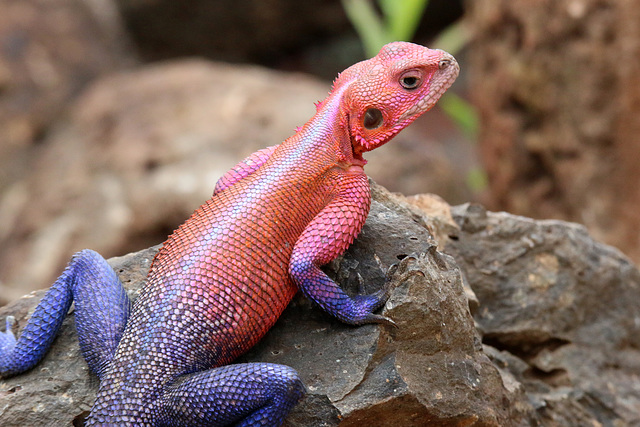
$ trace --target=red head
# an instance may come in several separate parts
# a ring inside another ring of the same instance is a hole
[[[387,142],[400,131],[422,114],[432,108],[439,98],[450,86],[458,75],[459,67],[453,56],[441,50],[434,50],[415,44],[403,42],[394,42],[384,46],[376,56],[368,60],[355,64],[340,74],[334,83],[332,95],[339,94],[342,117],[348,117],[348,127],[354,156],[360,157],[363,152],[371,150]]]

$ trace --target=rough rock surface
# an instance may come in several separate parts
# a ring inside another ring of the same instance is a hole
[[[613,426],[640,425],[640,273],[635,265],[615,248],[594,241],[581,225],[553,220],[538,221],[505,213],[492,213],[477,205],[462,205],[453,209],[454,218],[461,228],[459,235],[447,244],[445,251],[453,256],[464,272],[479,301],[479,307],[474,315],[481,333],[489,355],[502,370],[512,376],[511,380],[524,386],[529,401],[535,410],[535,420],[542,425],[575,426],[594,425]]]
[[[29,291],[48,286],[57,276],[73,252],[89,246],[108,257],[141,249],[160,242],[210,195],[217,179],[238,161],[256,150],[282,142],[314,114],[314,102],[326,97],[330,84],[301,74],[275,72],[253,66],[232,66],[200,60],[188,60],[146,67],[101,78],[87,88],[74,104],[69,115],[42,143],[42,150],[30,165],[30,177],[12,185],[0,194],[0,281],[22,291],[9,299],[0,282],[0,305]],[[367,173],[392,190],[411,194],[424,189],[468,201],[466,193],[454,189],[465,187],[442,151],[451,134],[438,123],[442,113],[434,110],[405,131],[386,147],[369,153]],[[431,128],[441,129],[438,135]]]
[[[266,338],[243,359],[284,363],[299,370],[309,394],[287,419],[287,426],[334,426],[338,425],[419,426],[633,425],[640,423],[640,381],[639,328],[640,273],[620,252],[592,240],[580,226],[556,221],[536,221],[511,215],[489,213],[475,204],[454,208],[455,224],[445,204],[426,195],[411,200],[395,196],[376,186],[371,213],[359,238],[344,256],[326,267],[349,291],[357,291],[360,274],[369,293],[383,284],[385,268],[404,259],[394,278],[402,277],[406,271],[421,271],[399,284],[382,312],[398,322],[398,329],[376,326],[349,327],[329,317],[300,296],[296,298]],[[98,385],[80,356],[71,314],[54,346],[41,364],[30,372],[0,382],[0,425],[41,425],[44,420],[62,425],[80,421],[90,407]],[[156,248],[110,260],[132,292],[140,286]],[[22,324],[39,297],[40,292],[0,309],[0,319],[12,312]],[[453,257],[438,251],[434,235],[440,242]],[[435,207],[428,218],[418,205]]]

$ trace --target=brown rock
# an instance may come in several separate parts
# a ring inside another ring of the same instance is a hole
[[[522,387],[506,373],[499,370],[483,352],[462,286],[462,278],[452,258],[436,251],[435,243],[425,225],[429,219],[377,187],[371,214],[361,235],[346,255],[326,268],[350,293],[359,287],[358,275],[363,276],[366,292],[371,292],[384,284],[386,266],[405,260],[394,277],[401,277],[405,271],[417,270],[423,273],[398,284],[383,312],[398,323],[398,330],[374,325],[351,327],[331,318],[302,297],[295,299],[269,334],[243,360],[258,360],[287,364],[298,370],[308,388],[308,395],[289,417],[287,425],[325,426],[370,424],[384,426],[409,425],[476,425],[501,426],[520,423],[532,411],[524,398]],[[91,378],[74,342],[73,314],[71,314],[53,348],[37,368],[27,373],[0,382],[0,405],[6,409],[0,416],[2,425],[31,425],[46,422],[66,424],[85,415],[97,388],[97,380]],[[140,286],[154,249],[111,261],[127,286]],[[37,300],[32,299],[1,309],[0,318],[11,312],[24,324],[24,314]],[[407,255],[419,251],[423,254],[414,258]],[[512,381],[505,385],[505,377]]]
[[[252,0],[187,0],[179,3],[163,0],[116,0],[125,22],[143,57],[154,60],[197,55],[227,61],[273,64],[282,61],[287,54],[299,51],[314,41],[335,37],[352,29],[339,0],[308,0],[303,2],[286,0],[271,0],[267,2]]]
[[[192,60],[155,65],[102,78],[93,83],[76,101],[67,120],[61,123],[44,141],[41,153],[33,162],[29,179],[15,183],[0,195],[0,280],[18,289],[13,296],[48,285],[55,279],[73,252],[89,247],[109,257],[159,243],[210,195],[217,179],[242,158],[259,149],[282,142],[315,113],[313,103],[326,97],[330,84],[298,74],[282,74],[256,67],[223,65],[199,60]],[[446,194],[461,194],[451,177],[456,175],[443,156],[434,153],[435,141],[425,141],[421,128],[439,119],[430,113],[384,148],[369,153],[367,172],[390,188],[407,192],[434,191]],[[8,288],[3,297],[10,300]]]
[[[595,237],[620,248],[636,262],[640,262],[640,179],[638,135],[640,131],[640,35],[640,9],[635,1],[572,0],[531,2],[527,0],[481,0],[468,2],[468,23],[474,30],[473,44],[469,51],[470,89],[481,119],[480,148],[489,179],[490,208],[538,218],[556,218],[584,223]]]
[[[21,175],[28,149],[41,139],[48,126],[62,115],[67,102],[75,97],[93,78],[124,67],[132,63],[132,57],[114,5],[108,0],[97,2],[88,2],[77,0],[55,0],[47,1],[25,0],[0,0],[0,39],[3,43],[0,47],[0,130],[0,192]]]

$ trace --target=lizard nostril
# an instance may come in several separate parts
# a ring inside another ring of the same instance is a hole
[[[448,67],[451,63],[451,61],[452,60],[444,58],[446,59],[441,59],[439,63],[439,67],[440,69],[444,69]]]
[[[366,129],[371,130],[379,128],[383,123],[383,118],[382,114],[380,110],[375,108],[370,108],[365,111],[364,120],[363,124]]]

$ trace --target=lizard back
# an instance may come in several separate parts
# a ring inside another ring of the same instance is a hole
[[[182,375],[227,364],[254,346],[273,325],[298,290],[288,274],[290,256],[296,241],[307,225],[327,203],[344,174],[329,153],[315,152],[314,156],[327,159],[302,168],[298,159],[301,155],[301,143],[288,140],[258,172],[215,195],[194,212],[167,240],[154,259],[146,283],[137,300],[111,366],[102,382],[94,410],[97,414],[101,405],[113,415],[115,405],[122,405],[122,413],[132,414],[143,409],[151,414],[163,388]],[[133,403],[126,406],[127,398]]]

